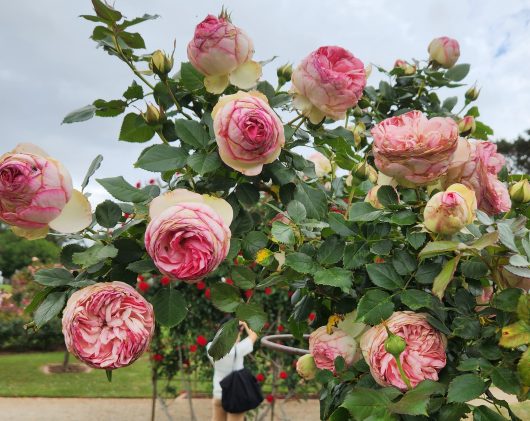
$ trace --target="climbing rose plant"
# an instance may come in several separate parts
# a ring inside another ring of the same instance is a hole
[[[377,86],[366,85],[373,67],[342,46],[320,46],[295,67],[278,67],[276,86],[260,79],[263,67],[271,60],[256,61],[253,40],[225,13],[207,16],[190,36],[187,52],[190,62],[174,64],[174,57],[160,50],[146,54],[144,39],[130,28],[157,16],[146,15],[130,20],[101,0],[92,0],[95,14],[81,16],[96,25],[91,36],[98,46],[131,69],[135,78],[119,99],[99,99],[65,117],[65,124],[93,118],[124,116],[118,140],[148,144],[133,166],[155,173],[153,184],[134,186],[120,176],[95,180],[114,198],[97,205],[93,214],[83,193],[103,159],[95,158],[79,191],[73,190],[67,169],[36,146],[25,144],[0,157],[0,219],[27,238],[40,238],[50,230],[68,235],[61,257],[64,268],[40,270],[34,279],[46,288],[30,303],[35,329],[61,314],[68,348],[82,361],[108,372],[136,360],[158,328],[175,328],[194,312],[193,283],[208,285],[208,298],[218,310],[236,315],[217,332],[208,353],[217,360],[228,352],[238,336],[238,320],[244,320],[257,332],[274,317],[266,313],[253,293],[270,288],[292,290],[287,329],[299,343],[310,330],[309,351],[296,366],[301,376],[320,385],[320,418],[335,420],[462,419],[472,414],[476,420],[506,419],[493,408],[503,407],[505,416],[518,420],[506,401],[496,396],[496,388],[525,401],[530,387],[530,267],[528,175],[510,175],[494,143],[487,139],[494,131],[479,119],[478,88],[470,87],[463,98],[442,95],[462,86],[471,66],[457,63],[461,52],[457,41],[443,36],[430,42],[428,60],[397,61],[391,70],[375,66],[381,77]],[[160,279],[151,288],[144,279]]]

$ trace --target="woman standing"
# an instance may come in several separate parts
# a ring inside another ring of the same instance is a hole
[[[221,401],[222,397],[222,389],[220,383],[224,378],[234,371],[240,370],[244,368],[244,357],[252,352],[254,344],[258,340],[258,335],[248,327],[247,323],[239,321],[240,331],[236,342],[228,354],[219,360],[215,361],[207,354],[214,367],[213,386],[213,403],[212,401],[213,410],[212,421],[244,421],[245,413],[234,414],[228,413],[223,409]],[[244,329],[247,335],[245,339],[241,340],[241,334]],[[211,342],[207,346],[207,351],[211,345]]]

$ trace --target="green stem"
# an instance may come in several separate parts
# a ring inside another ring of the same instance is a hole
[[[412,388],[412,386],[409,379],[406,375],[402,367],[399,357],[394,357],[396,361],[397,366],[400,373],[400,375],[402,379],[405,383],[408,389],[411,390]]]
[[[295,122],[304,117],[302,114],[300,115],[296,115],[298,116],[294,118],[287,123],[285,124],[290,125],[291,125]]]
[[[161,139],[164,143],[169,145],[169,141],[167,140],[163,134],[162,130],[157,130],[156,132]]]
[[[299,117],[302,117],[302,120],[296,125],[294,129],[293,134],[288,140],[290,140],[306,120],[306,117],[302,116]],[[293,120],[296,121],[296,120],[297,119]]]
[[[113,34],[113,39],[115,47],[116,47],[116,51],[121,59],[124,61],[137,77],[145,83],[148,87],[154,91],[154,86],[148,81],[145,78],[136,68],[132,62],[126,57],[118,43],[117,39],[116,34]]]
[[[190,116],[185,112],[183,110],[180,104],[177,100],[172,91],[167,78],[164,79],[164,84],[166,87],[170,96],[172,99],[178,111],[188,119],[192,121],[192,117]]]

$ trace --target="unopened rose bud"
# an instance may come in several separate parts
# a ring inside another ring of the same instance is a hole
[[[355,126],[352,131],[353,133],[355,146],[358,147],[360,146],[363,140],[366,136],[365,134],[366,128],[365,124],[362,122],[358,122]]]
[[[526,203],[530,202],[530,184],[528,179],[524,179],[517,182],[511,186],[509,190],[510,196],[514,202],[521,203]]]
[[[310,353],[302,356],[297,360],[296,365],[296,369],[298,374],[305,380],[311,380],[316,376],[317,368],[313,357]]]
[[[145,113],[142,113],[142,116],[148,125],[155,125],[159,124],[164,120],[165,116],[165,115],[164,111],[162,107],[158,107],[152,104],[148,104],[147,109]]]
[[[460,55],[459,43],[454,39],[447,37],[440,37],[432,40],[428,47],[431,62],[435,65],[448,69],[454,66]]]
[[[370,165],[365,161],[360,163],[356,166],[356,167],[354,171],[355,175],[360,178],[370,180],[373,184],[377,183],[378,174],[374,167]]]
[[[416,66],[409,63],[403,60],[399,59],[394,63],[394,68],[399,68],[403,70],[405,76],[406,75],[412,75],[416,73]]]
[[[150,69],[156,74],[161,77],[165,78],[171,70],[173,66],[173,57],[170,57],[160,50],[156,50],[151,56],[151,60],[149,64]]]
[[[428,201],[424,211],[424,224],[426,228],[432,232],[444,234],[453,234],[459,231],[474,220],[477,206],[476,198],[474,192],[461,184],[453,184],[444,192],[440,192],[436,194]]]
[[[388,336],[384,343],[384,347],[386,351],[396,358],[399,358],[400,354],[405,350],[407,345],[405,339],[398,335],[393,334],[387,327]]]
[[[467,136],[473,133],[476,129],[476,125],[475,120],[473,116],[466,116],[458,123],[459,133],[463,136]]]
[[[465,96],[466,100],[469,102],[475,101],[479,96],[480,92],[480,89],[477,88],[476,85],[474,85],[466,91]]]
[[[280,86],[281,86],[290,81],[292,76],[293,68],[291,64],[287,63],[277,69],[277,75]]]

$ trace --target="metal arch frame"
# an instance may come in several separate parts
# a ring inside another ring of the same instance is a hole
[[[273,341],[281,341],[281,342],[292,339],[295,339],[292,334],[278,334],[276,335],[272,335],[264,336],[261,340],[261,345],[272,350],[289,354],[294,355],[302,355],[309,354],[309,350],[305,349],[292,347],[278,343]],[[310,338],[308,334],[302,335],[305,339]]]

